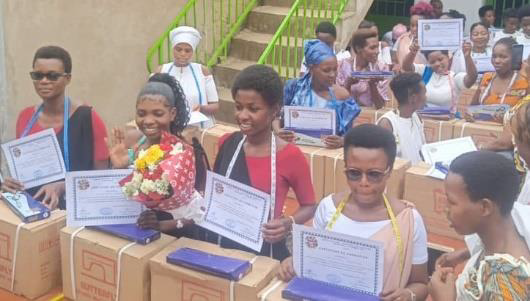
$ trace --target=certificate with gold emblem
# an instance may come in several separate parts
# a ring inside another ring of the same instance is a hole
[[[270,209],[270,195],[265,193],[250,186],[246,185],[212,172],[208,172],[207,176],[205,194],[206,207],[204,216],[200,226],[210,230],[224,237],[232,240],[247,247],[259,252],[262,249],[263,239],[262,227],[268,220]]]
[[[383,243],[381,242],[313,228],[300,225],[293,225],[293,258],[294,268],[297,276],[303,279],[310,279],[373,296],[379,296],[382,290],[384,254]]]

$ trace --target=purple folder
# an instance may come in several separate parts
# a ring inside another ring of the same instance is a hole
[[[185,267],[191,269],[234,281],[237,281],[241,279],[249,272],[250,272],[252,267],[250,262],[248,261],[222,256],[216,255],[190,248],[182,248],[170,253],[167,257],[167,262],[173,264]]]
[[[320,281],[304,278],[295,277],[291,280],[286,288],[282,292],[282,297],[288,300],[299,301],[305,300],[316,301],[349,301],[353,300],[360,301],[380,301],[379,297],[367,294],[349,289],[333,285]]]
[[[145,245],[160,238],[161,235],[159,231],[148,229],[143,229],[139,228],[136,224],[118,224],[114,225],[110,225],[90,226],[86,227],[100,231],[132,241],[140,244]]]

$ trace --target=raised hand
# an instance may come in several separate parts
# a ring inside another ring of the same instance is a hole
[[[129,160],[128,149],[125,143],[125,134],[122,129],[114,128],[111,132],[110,144],[107,138],[107,141],[111,163],[113,168],[126,168],[129,164]]]

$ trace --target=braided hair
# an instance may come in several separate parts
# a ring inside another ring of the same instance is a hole
[[[148,83],[156,82],[161,83],[168,85],[171,89],[173,93],[174,98],[169,97],[169,98],[161,93],[160,94],[166,97],[171,107],[175,107],[177,112],[175,119],[171,121],[170,126],[170,130],[171,134],[175,135],[180,137],[182,132],[187,125],[189,121],[189,114],[190,110],[184,93],[180,85],[173,76],[163,73],[157,73],[149,78]],[[172,100],[174,99],[174,103]]]

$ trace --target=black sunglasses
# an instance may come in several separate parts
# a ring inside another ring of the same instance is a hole
[[[373,170],[371,170],[364,172],[360,170],[353,168],[346,168],[344,171],[346,176],[349,181],[353,181],[356,182],[361,180],[364,173],[366,175],[367,181],[374,184],[379,183],[383,180],[384,176],[388,173],[389,169],[385,171]]]
[[[30,76],[32,80],[39,81],[45,78],[45,76],[48,80],[53,81],[57,81],[60,77],[65,76],[66,76],[70,73],[49,72],[49,73],[36,72],[32,71],[34,72],[30,72]]]

